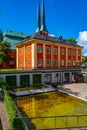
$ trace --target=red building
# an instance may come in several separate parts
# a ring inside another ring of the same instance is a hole
[[[9,42],[10,42],[11,46],[11,50],[10,53],[12,58],[11,62],[7,62],[2,64],[1,62],[0,67],[1,68],[16,68],[16,48],[15,44],[17,44],[17,43],[22,41],[28,36],[30,35],[18,32],[8,30],[7,29],[3,35],[4,37],[4,41]]]

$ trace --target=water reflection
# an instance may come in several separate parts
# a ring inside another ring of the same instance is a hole
[[[19,108],[19,110],[21,110],[25,112],[27,116],[52,116],[67,115],[83,114],[87,114],[87,103],[84,102],[68,95],[58,92],[48,92],[50,93],[38,94],[34,95],[25,97],[19,98],[16,100],[17,104],[17,105]]]

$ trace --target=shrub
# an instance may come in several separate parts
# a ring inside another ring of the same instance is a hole
[[[4,101],[6,109],[8,115],[8,119],[12,130],[25,130],[25,127],[22,120],[19,118],[18,117],[18,113],[13,100],[9,94],[7,90],[4,90]],[[17,126],[18,126],[18,127],[17,128]]]
[[[1,88],[4,83],[5,85],[5,83],[2,77],[0,77],[0,86]]]

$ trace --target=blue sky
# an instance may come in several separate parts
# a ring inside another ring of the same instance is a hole
[[[79,41],[78,42],[79,45],[83,45],[84,47],[84,55],[86,55],[87,53],[87,37],[86,39],[87,33],[87,0],[44,0],[45,4],[46,22],[47,30],[48,28],[49,33],[55,35],[56,37],[63,36],[63,38],[70,38],[70,37],[74,38]],[[4,0],[0,0],[0,28],[3,32],[6,30],[11,30],[19,32],[27,33],[28,34],[32,34],[35,32],[36,28],[37,10],[37,6],[38,0]],[[42,0],[39,0],[40,2],[40,9],[42,5]]]

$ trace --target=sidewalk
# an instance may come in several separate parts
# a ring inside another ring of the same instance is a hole
[[[73,96],[82,100],[87,101],[87,84],[85,83],[76,83],[72,84],[65,84],[61,86],[58,86],[58,91],[61,91],[68,94]]]
[[[10,127],[9,123],[8,122],[6,111],[3,100],[2,100],[0,96],[0,130],[11,130]]]

